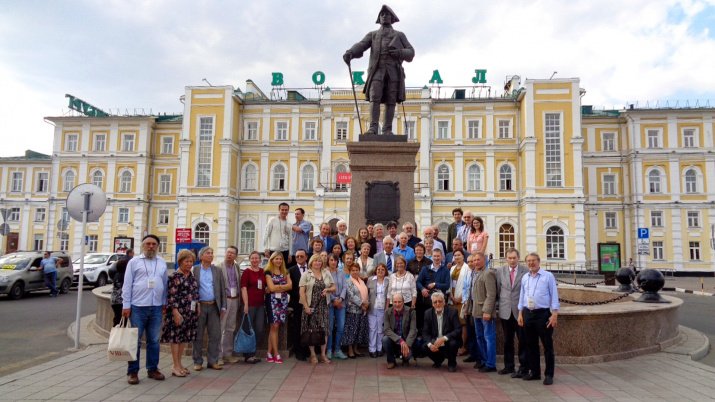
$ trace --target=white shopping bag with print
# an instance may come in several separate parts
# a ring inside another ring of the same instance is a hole
[[[108,346],[108,361],[133,361],[137,359],[138,337],[138,328],[131,327],[131,323],[126,318],[122,317],[119,324],[111,329]],[[127,321],[126,327],[124,326],[125,320]]]

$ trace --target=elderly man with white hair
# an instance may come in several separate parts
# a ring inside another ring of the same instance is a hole
[[[194,371],[202,370],[203,360],[202,354],[204,330],[208,331],[208,342],[207,353],[208,367],[217,370],[223,369],[219,364],[220,343],[222,338],[220,321],[226,313],[227,307],[227,300],[225,280],[221,269],[212,264],[214,257],[214,250],[210,247],[206,246],[199,251],[198,256],[201,263],[193,268],[192,272],[199,286],[199,296],[200,310],[198,322],[197,336],[193,346]]]
[[[426,226],[423,231],[423,233],[424,239],[431,238],[429,239],[433,239],[434,245],[433,244],[433,249],[440,249],[442,252],[442,257],[446,256],[446,251],[444,247],[434,236],[435,236],[435,231],[433,226]],[[419,243],[424,244],[424,240],[421,242]]]
[[[389,274],[393,273],[395,269],[395,265],[394,265],[396,257],[405,257],[394,249],[395,244],[391,237],[385,237],[383,241],[383,251],[378,253],[374,257],[374,266],[376,267],[381,263],[386,265],[388,273]]]
[[[343,252],[347,251],[346,250],[345,241],[348,236],[347,234],[348,226],[346,220],[339,220],[336,225],[338,233],[334,237],[333,235],[333,240],[337,243],[341,244]]]
[[[448,372],[456,372],[457,363],[456,359],[458,350],[462,344],[462,325],[459,319],[457,310],[446,305],[444,294],[440,291],[435,291],[431,296],[433,307],[425,312],[422,336],[424,353],[433,361],[433,368],[440,368],[446,357],[448,364]]]

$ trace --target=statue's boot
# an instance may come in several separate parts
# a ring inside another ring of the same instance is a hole
[[[385,112],[383,126],[382,131],[382,135],[395,135],[392,131],[392,126],[395,113],[396,105],[394,104],[385,104]]]
[[[378,135],[379,128],[380,102],[371,102],[370,122],[368,130],[363,134],[368,135]]]

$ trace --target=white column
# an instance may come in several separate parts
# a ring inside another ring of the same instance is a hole
[[[681,209],[673,208],[670,210],[671,214],[671,230],[670,230],[672,245],[665,245],[665,248],[669,246],[673,251],[673,268],[680,272],[683,268],[683,258],[684,252],[683,248],[684,246],[681,213]]]
[[[586,217],[583,203],[576,203],[574,206],[575,232],[575,258],[577,264],[586,263],[586,238],[585,221]]]
[[[265,146],[270,142],[270,131],[271,127],[270,112],[270,108],[263,109],[263,116],[261,124],[261,140]]]
[[[268,158],[269,154],[266,150],[265,152],[261,152],[260,167],[260,172],[259,189],[262,197],[267,196],[267,192],[270,188],[270,181],[271,179],[269,162]]]
[[[454,189],[457,199],[463,198],[465,188],[464,184],[465,180],[465,174],[464,151],[462,146],[455,151],[454,172],[454,183],[455,181]]]
[[[455,142],[460,141],[464,138],[463,130],[464,131],[463,109],[461,105],[457,105],[455,108],[455,116],[454,125],[455,139],[454,137]]]
[[[497,183],[499,183],[499,173],[497,170],[494,152],[494,148],[488,148],[486,155],[486,160],[485,171],[484,176],[486,180],[485,186],[487,193],[487,198],[495,198],[495,193],[497,188],[499,188]]]
[[[681,193],[680,166],[677,158],[672,158],[674,159],[669,160],[669,174],[667,179],[670,189],[663,189],[664,193],[668,191],[670,192],[672,202],[673,201],[679,201]]]
[[[522,253],[525,255],[530,252],[537,252],[541,251],[537,249],[537,205],[533,203],[526,203],[525,206],[525,220],[526,224],[525,233],[525,242],[526,250]]]

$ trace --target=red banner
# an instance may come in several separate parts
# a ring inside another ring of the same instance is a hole
[[[351,183],[351,173],[338,173],[336,182],[339,184]]]
[[[182,243],[191,243],[192,241],[192,229],[188,228],[177,228],[175,233],[175,241],[177,244]]]

